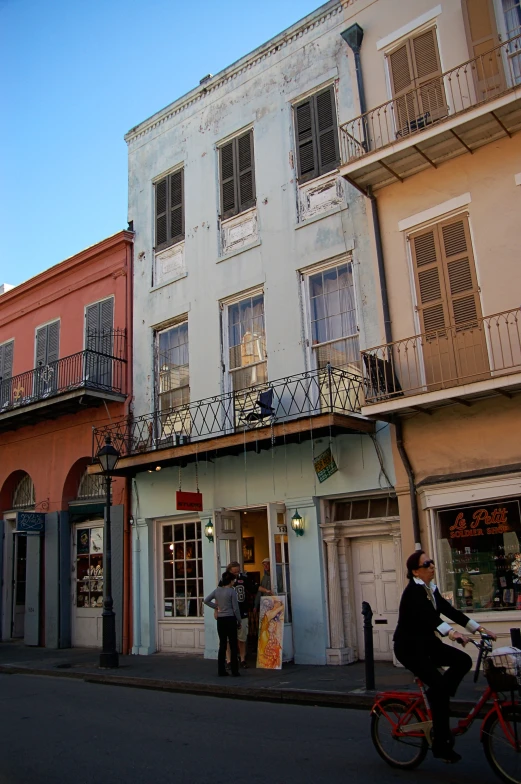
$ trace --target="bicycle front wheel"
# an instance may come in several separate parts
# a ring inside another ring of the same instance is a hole
[[[492,769],[500,779],[508,784],[521,784],[521,705],[517,705],[515,710],[511,707],[502,708],[502,715],[508,735],[505,731],[497,713],[492,714],[487,721],[483,729],[483,744],[486,757]],[[515,741],[517,735],[517,749]]]
[[[378,754],[392,767],[408,770],[416,768],[425,758],[428,748],[427,740],[423,734],[417,736],[401,734],[399,729],[422,721],[422,717],[417,710],[408,712],[410,706],[406,701],[390,697],[381,701],[373,711],[371,721],[371,737]]]

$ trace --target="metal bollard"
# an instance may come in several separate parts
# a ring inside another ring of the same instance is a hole
[[[366,690],[371,691],[375,691],[374,647],[373,649],[373,632],[372,619],[373,613],[370,604],[365,601],[362,604],[362,614],[364,617],[364,635],[365,657],[365,670]]]
[[[512,646],[521,649],[521,628],[511,628],[510,631],[511,640]]]

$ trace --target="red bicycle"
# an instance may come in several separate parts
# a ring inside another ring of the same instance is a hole
[[[468,730],[487,702],[491,700],[492,704],[481,725],[480,737],[487,760],[496,775],[509,784],[521,784],[521,704],[514,697],[514,692],[520,688],[521,654],[512,653],[490,657],[493,647],[491,638],[482,634],[480,643],[470,640],[479,650],[473,681],[477,681],[482,662],[488,685],[484,692],[467,716],[459,721],[452,731],[455,736],[463,734]],[[425,758],[431,744],[432,715],[422,682],[416,678],[420,692],[398,691],[386,692],[378,695],[371,712],[371,738],[378,753],[390,766],[404,770],[416,768]],[[510,698],[504,695],[510,691]]]

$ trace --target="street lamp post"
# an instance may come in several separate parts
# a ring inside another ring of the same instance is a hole
[[[103,584],[104,589],[103,598],[102,629],[102,652],[100,656],[100,668],[118,668],[119,660],[116,644],[116,635],[115,614],[113,608],[111,562],[111,476],[116,466],[120,456],[119,452],[113,447],[109,434],[105,438],[105,445],[97,452],[97,459],[103,471],[106,481],[106,510],[104,532],[103,575],[104,575]]]

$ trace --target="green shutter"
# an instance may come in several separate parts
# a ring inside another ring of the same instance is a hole
[[[170,201],[169,205],[170,221],[169,241],[174,242],[181,240],[184,236],[184,215],[183,194],[184,184],[183,169],[169,176],[169,191]]]
[[[255,189],[254,166],[253,141],[253,130],[236,139],[237,149],[236,158],[238,162],[238,175],[239,213],[255,205]]]
[[[315,104],[315,115],[317,142],[318,158],[318,174],[322,175],[338,167],[339,163],[339,151],[337,121],[336,115],[335,104],[334,86],[332,85],[326,90],[321,92],[314,96]]]
[[[156,213],[156,232],[155,247],[158,249],[166,245],[168,239],[167,224],[167,178],[157,183],[155,187],[155,197],[156,203],[155,207]]]
[[[221,218],[225,219],[236,214],[238,201],[236,189],[235,166],[235,149],[234,140],[220,147],[220,172],[221,194]]]
[[[296,126],[298,178],[301,183],[316,177],[318,173],[316,147],[314,128],[314,104],[313,97],[295,106],[295,118]]]

